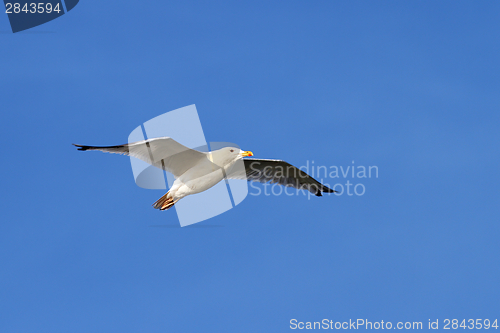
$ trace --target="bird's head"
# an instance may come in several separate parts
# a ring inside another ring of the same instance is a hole
[[[236,161],[248,156],[253,156],[253,153],[249,151],[244,151],[234,147],[226,147],[219,150],[212,152],[213,162],[218,165],[222,166],[234,163]]]

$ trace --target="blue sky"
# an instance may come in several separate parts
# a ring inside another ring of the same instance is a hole
[[[82,0],[69,14],[23,33],[11,34],[7,15],[0,16],[0,90],[3,152],[0,238],[0,331],[13,332],[290,332],[290,320],[306,321],[363,319],[395,322],[439,320],[441,329],[444,319],[499,319],[499,209],[500,35],[499,2],[430,1],[338,2],[326,1],[180,2],[105,2]],[[127,157],[76,151],[71,143],[109,145],[125,143],[131,130],[159,114],[195,103],[208,141],[232,142],[262,158],[279,158],[301,167],[309,160],[324,166],[376,165],[379,178],[348,180],[365,184],[364,196],[330,195],[309,200],[304,196],[249,196],[240,205],[224,214],[191,227],[179,228],[175,211],[159,212],[150,206],[163,192],[136,187]]]

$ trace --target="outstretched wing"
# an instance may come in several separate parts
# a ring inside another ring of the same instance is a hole
[[[83,151],[92,150],[96,150],[109,153],[113,153],[126,155],[134,157],[144,161],[154,166],[167,171],[173,174],[177,179],[188,170],[203,160],[207,158],[207,154],[199,151],[188,148],[169,137],[160,137],[117,146],[108,146],[102,147],[94,146],[78,145],[74,144],[78,149]]]
[[[309,191],[317,196],[322,196],[321,192],[332,193],[335,191],[323,185],[303,171],[284,161],[280,160],[252,159],[244,159],[245,169],[246,174],[244,174],[235,170],[228,172],[227,178],[234,179],[246,179],[250,181],[257,181],[263,183],[269,182],[272,184],[276,183],[281,185]]]

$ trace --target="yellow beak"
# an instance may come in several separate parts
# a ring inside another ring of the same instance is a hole
[[[244,157],[248,157],[253,156],[253,153],[250,151],[244,151],[244,152],[240,154]]]

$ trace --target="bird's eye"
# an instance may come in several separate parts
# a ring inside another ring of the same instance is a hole
[[[234,152],[234,150],[230,150],[230,152]]]

